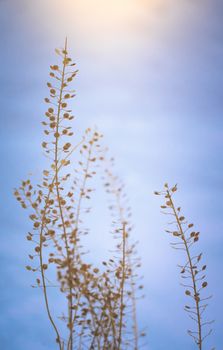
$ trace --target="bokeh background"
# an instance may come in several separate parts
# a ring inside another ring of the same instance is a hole
[[[67,35],[71,54],[77,63],[80,72],[74,84],[77,94],[72,106],[77,119],[73,122],[78,140],[86,127],[96,125],[105,135],[104,140],[115,157],[117,170],[125,183],[132,207],[135,226],[134,236],[140,241],[138,250],[143,262],[142,272],[144,279],[146,299],[139,301],[138,316],[141,326],[147,329],[146,350],[183,350],[196,349],[186,332],[191,324],[183,309],[186,298],[181,287],[177,264],[184,258],[169,247],[169,237],[164,232],[166,220],[159,212],[160,199],[153,195],[153,190],[161,189],[165,181],[179,185],[178,202],[184,208],[184,212],[202,233],[200,247],[205,253],[205,260],[208,265],[208,290],[213,296],[207,313],[210,319],[215,319],[214,332],[207,340],[205,350],[215,346],[219,350],[223,348],[222,328],[223,324],[223,254],[223,203],[223,68],[223,4],[221,0],[0,0],[0,28],[1,126],[0,130],[1,176],[0,194],[1,236],[0,250],[1,254],[1,293],[0,343],[3,350],[48,350],[53,348],[53,336],[45,313],[40,291],[30,288],[33,278],[24,268],[30,248],[24,236],[30,227],[27,218],[27,213],[20,208],[13,197],[13,190],[28,173],[41,174],[44,159],[40,146],[43,135],[40,123],[45,109],[44,102],[49,65],[55,62],[54,48],[62,46]],[[103,218],[100,200],[94,202],[95,211],[91,221],[93,229],[89,248],[101,256],[107,250],[108,234],[103,231]]]

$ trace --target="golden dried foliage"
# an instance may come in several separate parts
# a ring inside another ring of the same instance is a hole
[[[195,323],[195,330],[188,330],[188,334],[193,338],[199,350],[203,350],[203,344],[205,339],[212,331],[209,326],[214,322],[204,320],[204,313],[208,305],[208,301],[212,296],[205,296],[204,293],[208,285],[206,278],[206,264],[202,263],[203,257],[203,253],[197,253],[194,246],[200,240],[200,232],[197,232],[194,228],[194,224],[187,221],[187,220],[183,214],[181,208],[176,206],[173,197],[177,190],[177,185],[171,188],[165,183],[163,191],[156,191],[154,195],[161,195],[164,199],[164,203],[161,207],[163,213],[171,217],[171,221],[169,224],[169,228],[165,231],[176,239],[176,241],[171,243],[172,248],[183,251],[186,259],[184,263],[179,265],[181,276],[183,280],[182,286],[185,288],[185,295],[188,297],[189,301],[184,307],[184,309],[189,316]]]
[[[134,273],[136,262],[131,261],[131,256],[134,252],[135,246],[129,244],[129,236],[130,228],[128,222],[124,219],[123,210],[119,201],[122,195],[122,190],[114,188],[119,214],[114,235],[118,237],[117,251],[118,257],[114,256],[108,261],[104,261],[101,269],[85,259],[86,247],[82,247],[82,236],[88,233],[84,224],[84,217],[90,211],[89,202],[94,191],[91,182],[95,175],[100,164],[104,164],[104,157],[100,142],[102,135],[96,130],[87,129],[81,141],[73,145],[73,133],[71,122],[74,118],[72,111],[69,107],[69,101],[74,98],[76,92],[69,87],[77,73],[75,65],[67,52],[67,40],[63,49],[56,49],[56,53],[59,57],[61,63],[50,66],[49,96],[45,98],[48,108],[43,122],[44,130],[44,139],[42,146],[49,163],[48,168],[44,169],[41,182],[35,185],[31,183],[30,179],[23,181],[21,186],[13,192],[23,208],[27,208],[30,213],[29,217],[32,223],[32,230],[27,235],[27,240],[32,243],[32,250],[29,255],[30,263],[25,269],[36,274],[34,287],[42,290],[48,318],[55,333],[56,341],[60,350],[86,349],[109,349],[118,350],[130,348],[138,349],[138,330],[136,322],[136,307]],[[49,291],[52,286],[64,299],[67,305],[60,315],[55,314],[56,307],[52,303]],[[129,324],[127,320],[127,303],[132,300],[132,314],[134,326],[129,328]],[[71,157],[74,151],[79,154],[77,162],[73,163]],[[67,331],[65,335],[61,322],[65,322]],[[113,183],[111,172],[108,176]],[[134,347],[131,345],[134,337]]]
[[[146,336],[144,331],[139,332],[136,309],[136,299],[143,296],[138,295],[144,287],[141,282],[141,278],[136,271],[142,266],[136,250],[137,242],[132,242],[131,237],[131,232],[133,228],[131,221],[132,214],[125,191],[125,186],[118,176],[114,174],[114,159],[105,157],[104,156],[105,170],[105,174],[103,178],[105,189],[110,198],[110,203],[109,208],[111,212],[113,220],[112,225],[112,234],[117,243],[116,242],[115,258],[110,261],[110,266],[112,266],[117,279],[113,288],[118,288],[117,292],[120,296],[115,306],[118,315],[116,324],[116,349],[131,348],[135,350],[139,348],[140,338]],[[132,330],[129,335],[129,329]]]
[[[25,238],[33,245],[29,256],[30,264],[26,265],[27,270],[36,274],[34,288],[39,288],[43,293],[47,316],[55,333],[55,337],[59,350],[89,349],[110,350],[139,349],[141,345],[141,338],[145,336],[145,331],[140,331],[137,319],[136,304],[143,288],[138,270],[142,266],[136,250],[137,242],[132,242],[131,233],[133,227],[131,220],[132,215],[123,183],[114,173],[114,161],[101,146],[102,135],[96,130],[87,129],[81,140],[75,144],[72,143],[74,133],[72,129],[73,114],[68,102],[75,97],[75,92],[70,86],[77,73],[75,64],[68,54],[66,40],[64,49],[55,49],[61,63],[50,66],[49,96],[44,99],[48,106],[43,123],[44,129],[44,139],[41,145],[48,160],[48,167],[43,170],[41,182],[34,185],[30,179],[24,180],[14,194],[22,207],[29,210],[29,217],[32,223],[32,229]],[[194,252],[194,245],[199,241],[200,233],[194,230],[194,226],[186,220],[180,208],[175,205],[173,195],[177,190],[177,186],[170,188],[166,183],[163,191],[154,193],[164,197],[165,202],[161,207],[164,213],[171,216],[172,220],[168,232],[177,240],[171,244],[174,249],[184,251],[186,261],[179,265],[186,295],[190,301],[185,306],[185,310],[196,325],[195,330],[188,330],[189,335],[193,338],[199,350],[203,350],[203,342],[212,330],[205,330],[212,322],[203,320],[210,296],[202,295],[207,286],[205,271],[206,265],[202,264],[203,254]],[[85,226],[85,215],[91,211],[90,202],[94,190],[92,182],[99,168],[103,169],[103,182],[105,190],[109,196],[109,207],[112,219],[112,235],[115,241],[115,247],[112,257],[103,261],[100,267],[86,260],[86,248],[82,243],[82,237],[89,233]],[[66,306],[59,316],[55,313],[56,308],[51,299],[52,294],[48,291],[53,288],[65,302]],[[75,162],[71,158],[74,151],[77,155]],[[67,326],[65,333],[62,322]]]

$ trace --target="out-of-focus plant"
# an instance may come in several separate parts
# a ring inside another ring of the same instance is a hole
[[[161,195],[164,199],[165,203],[161,207],[163,213],[171,217],[171,221],[169,224],[169,228],[165,231],[176,239],[176,241],[170,244],[174,249],[183,251],[185,255],[186,261],[182,264],[179,265],[181,276],[184,282],[181,284],[185,289],[185,294],[190,301],[185,305],[184,310],[188,313],[190,318],[195,322],[195,326],[194,330],[188,330],[188,334],[193,338],[199,350],[203,350],[203,344],[206,337],[211,333],[212,329],[205,330],[206,327],[211,325],[213,321],[206,321],[204,318],[204,313],[208,305],[208,301],[212,296],[205,296],[204,293],[208,285],[205,272],[206,270],[206,264],[202,263],[203,257],[203,253],[197,253],[193,246],[199,241],[200,233],[194,230],[194,224],[187,221],[182,212],[181,207],[176,206],[173,196],[177,190],[177,185],[171,188],[166,183],[162,191],[156,191],[154,195]]]
[[[144,286],[140,283],[141,278],[136,271],[142,266],[136,250],[137,242],[132,242],[131,233],[133,226],[131,222],[132,213],[131,212],[131,207],[129,206],[124,184],[114,172],[114,159],[105,157],[104,161],[105,167],[105,174],[103,178],[105,188],[110,200],[109,207],[113,219],[112,226],[112,233],[115,240],[117,241],[115,253],[115,259],[110,260],[110,265],[115,272],[116,279],[113,289],[116,285],[117,292],[121,297],[117,299],[114,307],[117,311],[116,332],[117,336],[116,345],[116,349],[131,348],[135,350],[139,349],[140,338],[145,336],[145,331],[139,331],[137,318],[136,301],[141,296],[137,293],[142,290]],[[129,329],[133,330],[129,335]]]

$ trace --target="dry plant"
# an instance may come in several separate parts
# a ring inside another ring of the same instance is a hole
[[[182,213],[181,208],[176,206],[174,201],[173,196],[177,190],[177,185],[171,188],[166,183],[164,186],[164,190],[159,192],[156,191],[155,194],[164,197],[165,203],[161,207],[163,213],[171,217],[171,221],[169,224],[169,229],[165,231],[178,240],[170,244],[173,248],[184,252],[186,260],[183,264],[179,265],[181,276],[184,281],[182,285],[185,289],[185,294],[190,300],[187,305],[185,305],[184,309],[189,316],[195,323],[195,330],[188,330],[188,334],[193,338],[199,350],[203,350],[203,344],[205,339],[212,331],[209,326],[211,325],[213,321],[204,321],[204,313],[208,305],[208,300],[212,297],[203,295],[208,284],[206,280],[206,265],[202,264],[203,254],[201,253],[197,253],[193,246],[199,241],[200,233],[194,230],[194,224],[188,222]],[[208,330],[204,329],[208,326]]]
[[[21,186],[13,192],[23,208],[27,208],[30,212],[29,218],[32,222],[32,230],[27,235],[27,240],[34,244],[28,259],[32,262],[25,267],[36,274],[34,288],[40,288],[43,294],[47,315],[53,330],[59,350],[87,349],[110,350],[138,349],[138,328],[136,319],[135,270],[139,265],[135,259],[135,245],[129,244],[129,233],[131,229],[128,222],[123,213],[121,202],[122,190],[117,187],[112,190],[116,196],[119,215],[116,225],[114,236],[119,239],[114,256],[108,261],[104,261],[100,268],[91,264],[85,259],[86,247],[82,245],[82,236],[88,234],[88,230],[85,226],[84,216],[91,210],[89,203],[93,190],[91,182],[104,158],[100,143],[102,135],[97,131],[87,129],[81,141],[73,146],[71,141],[73,134],[71,123],[74,117],[67,104],[75,95],[75,91],[69,87],[77,73],[75,66],[68,54],[66,40],[64,49],[55,49],[61,63],[50,66],[50,73],[51,81],[47,83],[49,90],[49,97],[45,98],[48,108],[43,122],[45,139],[42,143],[42,147],[48,160],[48,167],[44,169],[41,182],[34,185],[29,178],[22,182]],[[65,307],[59,315],[56,314],[58,308],[52,300],[52,288],[62,299],[61,307]],[[79,154],[78,159],[74,165],[71,157],[74,152]],[[129,326],[128,317],[133,319],[133,327]],[[109,172],[110,181],[113,187],[114,179]],[[127,310],[129,301],[132,303],[131,310]]]
[[[117,241],[115,253],[115,260],[110,261],[110,265],[114,268],[117,280],[114,287],[118,288],[117,291],[121,297],[117,301],[115,306],[117,309],[118,315],[116,325],[116,335],[117,333],[116,349],[131,348],[135,350],[139,349],[139,344],[140,338],[145,336],[145,331],[139,331],[137,318],[136,305],[137,299],[143,296],[138,296],[138,291],[142,291],[143,287],[140,277],[137,272],[141,265],[140,259],[137,255],[136,247],[138,242],[131,242],[131,232],[133,228],[131,221],[132,214],[125,191],[125,186],[118,176],[114,174],[114,159],[105,157],[104,156],[105,170],[105,174],[103,178],[105,188],[110,198],[109,208],[111,212],[113,220],[112,225],[112,234],[115,240]],[[130,329],[132,332],[128,333]]]

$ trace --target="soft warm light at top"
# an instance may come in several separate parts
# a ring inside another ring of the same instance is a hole
[[[123,29],[133,29],[137,31],[137,26],[147,17],[153,17],[154,13],[160,6],[161,0],[114,0],[110,1],[106,0],[68,0],[64,1],[58,0],[48,0],[45,5],[45,12],[41,14],[41,23],[43,23],[49,16],[51,24],[55,21],[54,33],[65,29],[70,36],[73,31],[73,33],[78,31],[78,35],[83,34],[93,35],[96,34],[100,36],[111,33],[116,33]],[[34,15],[38,16],[38,3],[35,4],[37,11]]]

